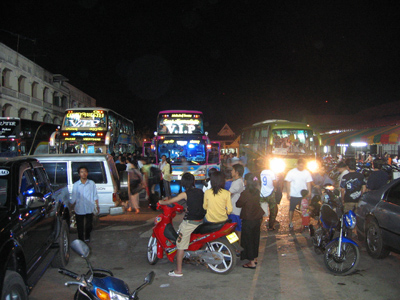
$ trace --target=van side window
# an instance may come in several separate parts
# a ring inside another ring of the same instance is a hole
[[[53,163],[49,163],[43,162],[45,163],[42,163],[48,176],[50,180],[51,184],[61,185],[65,185],[68,183],[67,176],[67,163],[65,162]]]
[[[40,193],[44,194],[42,195],[47,195],[51,193],[51,187],[49,186],[49,182],[47,178],[47,176],[45,172],[42,168],[34,168],[34,173],[37,187],[39,187]]]
[[[85,166],[88,170],[88,179],[92,180],[96,183],[107,183],[107,179],[106,174],[104,167],[104,163],[102,161],[100,162],[72,162],[72,175],[73,183],[79,180],[78,168],[81,166]]]

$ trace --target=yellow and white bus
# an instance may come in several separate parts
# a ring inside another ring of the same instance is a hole
[[[304,158],[307,163],[307,168],[314,173],[317,167],[316,158],[320,144],[320,137],[308,124],[299,122],[293,122],[286,120],[265,120],[243,129],[240,142],[240,153],[246,153],[248,170],[258,174],[265,168],[264,164],[265,158],[270,159],[270,168],[277,174],[285,173],[296,166],[296,163],[299,158]]]

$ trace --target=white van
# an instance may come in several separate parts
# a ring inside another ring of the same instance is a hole
[[[48,175],[53,186],[62,185],[67,184],[71,196],[74,182],[79,181],[79,176],[77,171],[79,167],[84,166],[88,169],[88,178],[94,181],[96,185],[99,199],[100,216],[109,214],[114,215],[124,213],[124,208],[121,204],[121,200],[125,201],[127,196],[127,185],[121,185],[118,173],[113,159],[111,155],[105,154],[48,154],[44,155],[33,155],[44,167]]]

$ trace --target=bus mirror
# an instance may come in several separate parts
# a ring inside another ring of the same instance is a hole
[[[110,131],[108,131],[105,138],[105,145],[109,145],[110,143],[110,138],[111,134]]]
[[[56,146],[55,145],[56,138],[57,132],[58,131],[56,131],[52,133],[50,137],[49,145],[52,147]]]

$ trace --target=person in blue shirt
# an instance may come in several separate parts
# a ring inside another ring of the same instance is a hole
[[[95,183],[91,180],[87,178],[89,173],[87,167],[81,165],[78,169],[80,180],[74,183],[72,191],[71,202],[74,206],[78,235],[79,239],[86,242],[90,242],[90,235],[92,230],[92,226],[93,218],[94,213],[99,213],[99,200]]]

